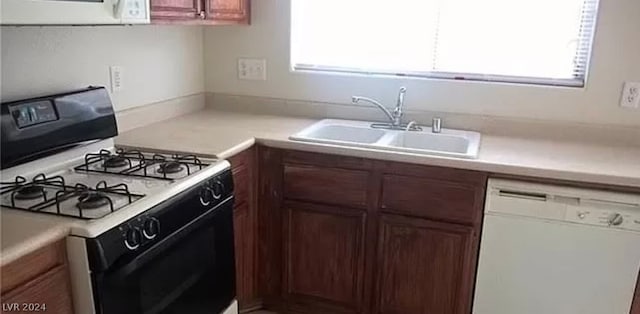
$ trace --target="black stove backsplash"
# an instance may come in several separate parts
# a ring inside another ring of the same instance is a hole
[[[0,168],[4,169],[56,153],[73,147],[79,143],[113,137],[118,134],[114,110],[107,91],[104,87],[88,87],[90,88],[72,92],[11,102],[2,103],[0,110],[1,115],[0,122],[1,127]]]

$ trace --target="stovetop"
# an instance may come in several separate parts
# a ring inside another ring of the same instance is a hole
[[[192,175],[203,169],[216,160],[200,158],[194,155],[162,154],[120,149],[102,149],[98,152],[85,154],[84,157],[76,158],[61,167],[54,167],[30,177],[18,175],[9,180],[4,176],[0,186],[0,205],[7,208],[84,219],[97,219],[115,212],[177,181]]]
[[[208,165],[202,162],[200,158],[194,155],[146,153],[136,150],[129,150],[119,149],[114,152],[104,149],[96,153],[90,153],[85,155],[83,164],[73,167],[78,172],[102,174],[111,174],[135,177],[152,178],[166,180],[173,180],[183,178],[202,169]]]

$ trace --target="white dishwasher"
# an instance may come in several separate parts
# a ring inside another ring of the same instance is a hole
[[[528,183],[508,180],[490,179],[488,184],[473,311],[474,314],[629,314],[640,269],[640,195]]]

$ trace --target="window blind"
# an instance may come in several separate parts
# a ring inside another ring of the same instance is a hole
[[[294,70],[391,75],[568,86],[583,86],[585,82],[596,22],[597,0],[396,0],[392,1],[374,0],[292,0],[291,33],[291,60]]]

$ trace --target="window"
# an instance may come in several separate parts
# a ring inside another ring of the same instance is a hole
[[[329,0],[292,0],[292,43],[291,59],[294,70],[302,70],[393,75],[570,86],[584,86],[596,18],[597,0]]]

